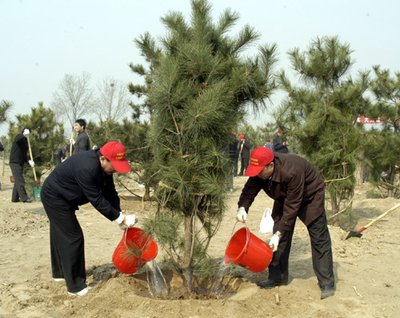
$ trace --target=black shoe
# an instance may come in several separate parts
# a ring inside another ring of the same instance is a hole
[[[323,287],[325,288],[321,288],[321,299],[324,299],[334,295],[335,291],[334,287]]]
[[[25,200],[21,202],[27,203],[31,203],[33,201],[32,198],[28,198]]]
[[[271,288],[283,285],[287,285],[287,282],[273,280],[268,278],[269,279],[263,280],[257,283],[258,286],[262,288]]]

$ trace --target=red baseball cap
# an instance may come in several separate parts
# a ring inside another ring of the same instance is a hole
[[[130,171],[131,171],[131,167],[127,160],[126,159],[126,150],[125,146],[121,143],[116,141],[111,141],[107,143],[102,147],[101,147],[100,151],[103,156],[109,160],[115,170],[120,173],[126,173]]]
[[[274,154],[272,150],[263,146],[259,146],[252,151],[250,157],[250,162],[245,172],[245,175],[251,177],[257,176],[264,168],[266,166],[272,162],[274,158]]]

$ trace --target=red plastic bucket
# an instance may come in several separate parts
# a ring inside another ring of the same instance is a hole
[[[121,272],[127,274],[131,274],[136,272],[144,266],[146,262],[153,260],[157,256],[158,250],[157,244],[152,237],[147,234],[141,229],[133,227],[125,230],[122,238],[115,250],[112,257],[112,260],[116,268]]]
[[[239,265],[253,272],[261,272],[265,270],[271,262],[273,254],[272,250],[269,245],[259,238],[251,233],[251,232],[247,227],[243,227],[234,234],[230,240],[225,252],[224,260],[226,264],[234,264]]]

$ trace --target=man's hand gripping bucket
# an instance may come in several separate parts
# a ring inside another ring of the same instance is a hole
[[[242,227],[231,238],[226,249],[224,258],[225,264],[234,264],[239,265],[253,272],[261,272],[265,270],[271,262],[273,254],[272,250],[269,245],[255,235],[246,227]]]

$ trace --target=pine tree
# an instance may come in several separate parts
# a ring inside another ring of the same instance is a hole
[[[327,190],[331,204],[332,212],[336,214],[341,208],[341,204],[346,202],[346,208],[351,206],[355,185],[355,176],[356,158],[359,148],[359,132],[354,125],[356,117],[365,106],[365,101],[363,95],[368,86],[368,75],[360,73],[359,78],[354,82],[348,74],[352,63],[350,45],[341,43],[337,37],[325,37],[314,40],[306,51],[302,52],[297,48],[289,52],[293,69],[301,80],[301,85],[295,87],[289,80],[283,71],[280,77],[282,86],[288,92],[288,97],[283,104],[277,118],[291,128],[292,136],[296,138],[299,145],[300,152],[312,162],[325,177]]]
[[[400,72],[395,73],[395,77],[391,77],[389,70],[386,69],[382,70],[378,65],[373,67],[373,77],[371,81],[371,89],[374,99],[369,112],[370,116],[373,118],[382,120],[384,127],[382,131],[373,131],[368,133],[368,143],[365,143],[365,156],[369,163],[371,180],[380,187],[384,188],[388,196],[393,196],[395,192],[399,193],[400,187],[399,181],[395,175],[399,173],[400,159]]]
[[[0,125],[6,121],[7,119],[7,115],[11,108],[12,108],[13,104],[11,101],[3,100],[0,103]]]
[[[210,4],[203,0],[192,0],[191,22],[187,23],[181,13],[173,12],[161,18],[167,29],[167,35],[163,38],[159,48],[149,34],[145,34],[137,41],[143,54],[150,63],[146,82],[147,102],[151,107],[150,145],[158,171],[159,183],[155,190],[155,194],[163,212],[154,222],[154,235],[169,246],[169,253],[186,278],[190,291],[193,272],[206,257],[206,250],[210,240],[218,228],[225,209],[226,183],[229,167],[225,151],[228,144],[230,133],[243,117],[249,104],[257,110],[265,106],[265,99],[269,97],[275,88],[272,71],[275,60],[276,45],[260,47],[257,56],[253,58],[244,56],[244,51],[258,39],[258,34],[249,26],[245,26],[236,37],[231,37],[227,34],[239,18],[238,14],[225,10],[217,24],[213,24]],[[181,219],[183,224],[183,237],[178,227]]]

